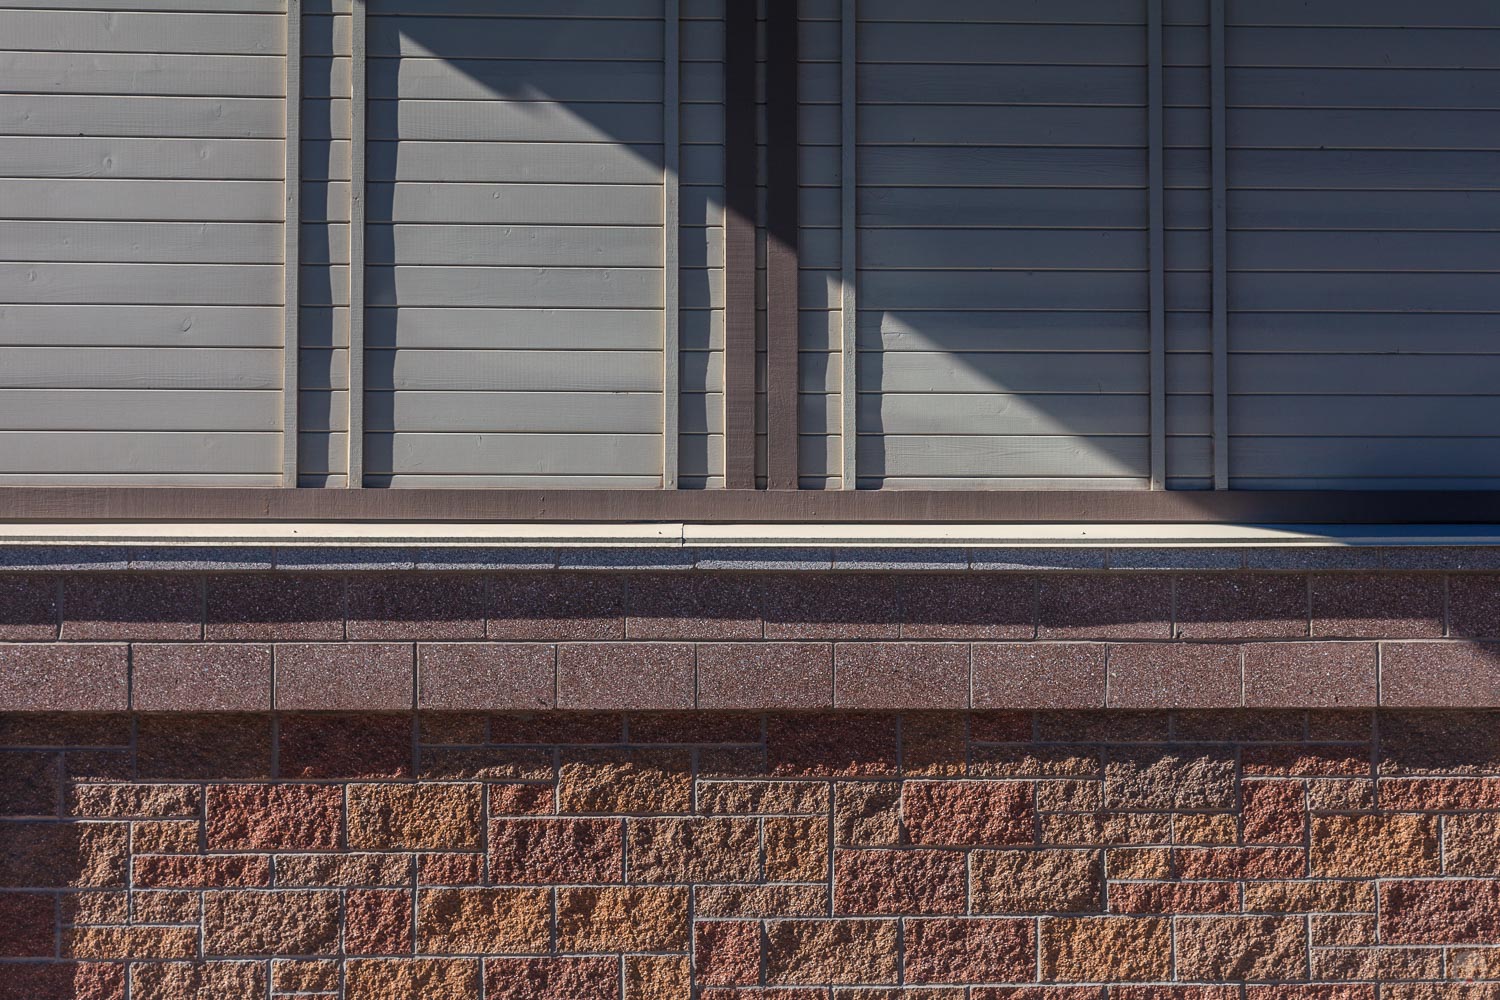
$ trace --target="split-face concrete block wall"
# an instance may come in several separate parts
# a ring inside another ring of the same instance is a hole
[[[86,570],[65,554],[0,579],[0,744],[3,756],[0,997],[109,1000],[318,996],[455,1000],[732,1000],[1280,1000],[1474,1000],[1500,994],[1500,579],[1481,551],[1237,554],[1236,569],[1203,569],[1214,553],[1113,553],[1091,569],[980,570],[976,552],[933,572],[935,554],[905,554],[905,569],[712,571],[677,553],[678,570],[558,569],[594,558],[573,553],[531,570],[436,571],[433,552],[342,555],[277,554],[112,553]]]

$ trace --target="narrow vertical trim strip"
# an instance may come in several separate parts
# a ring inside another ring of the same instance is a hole
[[[857,489],[858,402],[857,313],[858,241],[857,196],[857,85],[858,75],[857,22],[858,0],[842,0],[841,20],[841,300],[841,487],[847,490]]]
[[[725,243],[724,446],[725,485],[731,489],[753,489],[756,484],[756,245],[757,190],[756,95],[756,5],[746,0],[727,3],[725,18],[724,90],[725,110]]]
[[[284,162],[284,295],[282,473],[283,487],[298,486],[299,463],[300,237],[300,155],[301,131],[300,120],[302,83],[301,0],[287,0],[286,30]]]
[[[348,464],[347,487],[362,488],[364,479],[363,456],[364,399],[365,247],[366,109],[366,0],[354,0],[352,9],[351,112],[351,169],[349,219],[350,264],[349,269],[350,303],[348,361]]]
[[[1150,487],[1164,490],[1166,483],[1165,300],[1164,110],[1163,25],[1162,0],[1148,0],[1149,257]]]
[[[663,135],[663,403],[662,407],[663,489],[677,489],[679,476],[680,370],[680,114],[681,97],[680,0],[664,0]]]
[[[767,0],[766,42],[767,244],[766,286],[767,344],[767,486],[772,489],[797,489],[799,485],[798,453],[799,245],[799,25],[797,0]]]
[[[1225,0],[1210,0],[1212,235],[1212,419],[1214,487],[1222,490],[1230,487],[1228,353],[1228,257],[1227,176],[1227,86]]]

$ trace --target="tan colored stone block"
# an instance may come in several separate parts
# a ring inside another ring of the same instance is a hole
[[[829,821],[825,818],[797,817],[767,817],[762,822],[765,862],[765,878],[770,881],[822,881],[828,877],[829,856]]]
[[[1276,880],[1247,882],[1244,887],[1246,910],[1279,913],[1373,913],[1376,905],[1374,885],[1370,883],[1331,881]]]
[[[758,822],[750,818],[694,818],[690,819],[631,819],[627,825],[627,851],[630,881],[648,883],[719,882],[753,882],[760,878],[760,850]]]
[[[1310,857],[1312,872],[1316,875],[1346,878],[1381,877],[1438,874],[1441,866],[1437,823],[1432,816],[1405,814],[1322,815],[1313,819]]]
[[[260,962],[219,962],[170,962],[165,963],[145,962],[132,963],[131,971],[131,1000],[262,1000],[267,990],[265,964]]]
[[[417,929],[419,950],[423,953],[456,954],[495,952],[517,954],[545,954],[550,946],[551,902],[548,889],[443,888],[422,890],[418,897]]]
[[[692,994],[689,960],[686,956],[626,956],[625,964],[624,1000],[689,1000]]]
[[[131,927],[75,927],[66,934],[63,943],[63,956],[67,958],[96,960],[107,959],[176,959],[195,958],[198,954],[198,934],[196,928],[135,926]]]
[[[348,787],[348,838],[351,849],[384,850],[473,850],[479,846],[482,832],[481,790],[479,785],[467,784],[410,785],[411,784],[355,784]]]
[[[971,912],[988,914],[1066,912],[1100,912],[1103,907],[1102,891],[1103,887],[1102,851],[1042,849],[1022,850],[977,851],[971,854]]]
[[[564,753],[558,780],[558,808],[561,813],[619,815],[688,813],[692,811],[693,777],[689,753],[677,750],[614,750],[608,751],[568,751]]]
[[[204,950],[208,955],[252,956],[337,954],[339,943],[339,900],[337,892],[298,890],[257,891],[253,889],[205,892],[203,926]]]
[[[685,887],[629,887],[572,888],[559,889],[557,903],[557,936],[560,951],[576,953],[601,953],[667,951],[686,951],[689,938],[689,893]]]
[[[1266,981],[1303,979],[1307,971],[1307,928],[1302,917],[1247,916],[1181,917],[1176,921],[1177,975],[1182,979],[1207,981]]]
[[[835,784],[835,827],[838,846],[892,846],[901,842],[900,804],[902,787],[898,782],[876,782],[842,781]]]
[[[769,923],[766,928],[766,973],[768,982],[775,985],[831,984],[860,984],[877,985],[896,984],[898,975],[897,942],[897,922],[893,920],[782,920]]]
[[[1495,877],[1500,874],[1500,814],[1491,812],[1449,815],[1442,819],[1444,858],[1444,871],[1449,874]]]
[[[1093,917],[1043,919],[1041,946],[1043,978],[1075,982],[1133,982],[1167,980],[1171,978],[1171,923],[1169,919],[1153,917]]]
[[[385,959],[351,960],[347,962],[346,983],[346,1000],[478,1000],[480,993],[479,964],[478,960],[458,959],[418,958],[414,959]]]

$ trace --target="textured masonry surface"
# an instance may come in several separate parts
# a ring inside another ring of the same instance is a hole
[[[572,572],[380,571],[329,570],[0,573],[0,1000],[228,1000],[307,996],[395,1000],[1500,1000],[1500,711],[1500,618],[1500,575],[1466,570],[1354,571]]]
[[[1500,995],[1500,722],[1495,713],[1216,711],[1003,713],[706,713],[34,715],[0,716],[5,778],[0,831],[0,999],[181,1000],[322,996],[364,1000],[1088,1000],[1473,1000]]]
[[[0,576],[0,708],[19,711],[612,710],[941,709],[1439,707],[1500,706],[1500,575],[1468,572],[1339,572],[581,573],[552,570],[526,573],[18,573]]]

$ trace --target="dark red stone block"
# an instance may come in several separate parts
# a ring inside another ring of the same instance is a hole
[[[206,584],[207,621],[206,636],[210,641],[238,642],[253,641],[283,641],[298,642],[339,641],[344,639],[344,578],[332,574],[227,574],[208,577]]]
[[[347,634],[350,640],[389,641],[477,639],[485,635],[486,580],[479,575],[419,574],[356,574],[349,578]]]
[[[701,709],[735,709],[754,710],[831,708],[833,696],[833,646],[828,643],[715,643],[700,645],[697,650],[698,704]]]
[[[628,586],[626,636],[632,639],[663,640],[713,640],[758,639],[762,634],[761,609],[762,584],[758,576],[715,574],[676,574],[642,574],[631,577]]]
[[[899,576],[897,583],[902,605],[901,637],[907,639],[1002,640],[1032,639],[1036,630],[1036,581],[1028,576],[1005,574],[924,575]]]
[[[289,711],[410,711],[414,704],[414,647],[404,643],[351,643],[347,644],[278,644],[275,648],[276,708]]]
[[[873,642],[869,643],[839,643],[835,649],[834,704],[841,709],[963,709],[968,707],[969,687],[969,648],[966,644],[940,643]]]
[[[116,712],[128,709],[129,689],[127,647],[123,645],[50,645],[17,644],[0,646],[0,702],[8,711],[31,712]]]
[[[492,578],[486,635],[492,639],[557,642],[619,639],[624,637],[624,577],[616,574],[549,573],[509,574]]]
[[[1500,705],[1500,645],[1462,642],[1394,642],[1382,644],[1380,701],[1383,706],[1402,708],[1448,708],[1489,707]]]
[[[200,639],[202,635],[202,604],[201,583],[197,577],[171,574],[80,574],[65,578],[63,587],[61,639],[77,641],[179,641]]]
[[[559,650],[557,692],[558,708],[574,710],[667,710],[693,708],[695,703],[694,648],[688,643],[580,643],[561,646]]]
[[[1246,708],[1373,708],[1378,702],[1377,677],[1378,649],[1373,642],[1317,642],[1257,643],[1244,646],[1244,695]]]
[[[975,709],[1102,709],[1105,705],[1106,683],[1106,646],[1101,644],[1040,642],[1036,643],[975,643],[972,648],[972,696]]]
[[[1295,638],[1308,636],[1309,609],[1307,576],[1297,574],[1256,573],[1206,573],[1182,575],[1178,580],[1176,600],[1176,637],[1193,640],[1238,640]]]
[[[554,706],[556,647],[546,644],[520,643],[471,643],[425,644],[418,646],[419,708],[426,710],[498,711],[547,709]]]
[[[1240,650],[1238,646],[1174,644],[1111,645],[1109,652],[1108,704],[1112,708],[1150,709],[1179,708],[1239,708],[1242,694]]]
[[[893,577],[876,574],[835,574],[808,573],[776,577],[765,584],[764,625],[766,638],[811,640],[896,639],[900,629],[899,593]]]
[[[270,646],[261,644],[139,644],[132,646],[132,707],[139,711],[268,711],[272,704],[272,655]]]
[[[1171,580],[1167,575],[1147,574],[1086,574],[1082,575],[1054,575],[1041,578],[1039,586],[1039,637],[1046,639],[1167,639],[1171,637]]]
[[[1444,627],[1443,599],[1443,579],[1440,575],[1396,574],[1313,575],[1311,587],[1312,636],[1352,638],[1421,638],[1442,636]]]

